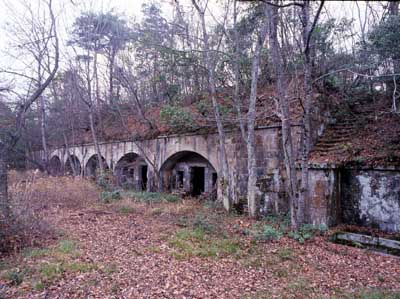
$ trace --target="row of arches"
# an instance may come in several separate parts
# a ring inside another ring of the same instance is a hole
[[[180,190],[185,193],[195,196],[199,195],[205,192],[211,192],[216,189],[217,181],[217,173],[215,169],[207,159],[197,153],[189,151],[181,151],[170,156],[163,164],[160,169],[161,181],[161,190],[166,191]],[[107,164],[106,160],[102,157],[103,167],[108,170],[112,170],[117,182],[120,186],[128,189],[143,190],[147,189],[149,174],[149,168],[146,162],[142,157],[135,153],[127,153],[116,162],[115,167]],[[53,156],[50,161],[50,171],[52,175],[71,175],[76,176],[81,175],[89,177],[95,177],[99,166],[98,156],[94,155],[89,158],[84,166],[75,155],[70,155],[63,164],[58,156]]]

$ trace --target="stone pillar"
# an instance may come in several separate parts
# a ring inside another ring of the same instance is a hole
[[[142,191],[141,184],[140,171],[140,167],[142,167],[138,164],[136,164],[134,168],[134,180],[135,190],[138,191]]]
[[[212,179],[212,175],[209,167],[207,165],[204,170],[204,192],[206,193],[211,191]]]
[[[184,188],[185,191],[189,192],[191,191],[190,180],[191,174],[189,165],[185,163],[183,166],[184,172],[183,182]]]

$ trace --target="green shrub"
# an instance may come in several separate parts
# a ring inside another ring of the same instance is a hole
[[[104,190],[106,191],[110,191],[110,192],[116,189],[116,185],[114,176],[109,172],[111,171],[104,171],[102,172],[98,170],[98,171],[96,174],[96,184]]]
[[[274,240],[278,240],[282,237],[282,233],[270,225],[264,225],[263,230],[255,235],[258,240],[270,241]]]
[[[162,107],[160,111],[160,115],[161,121],[168,125],[170,127],[175,130],[190,129],[194,128],[194,122],[189,112],[185,111],[182,107],[169,105],[166,105]]]
[[[119,200],[122,198],[121,193],[119,190],[114,190],[116,191],[104,191],[100,194],[100,198],[102,202],[107,203],[108,203]]]
[[[8,272],[4,275],[4,278],[10,282],[11,284],[16,286],[20,285],[23,281],[24,277],[24,273],[18,269],[15,269]]]
[[[207,218],[201,215],[196,215],[192,223],[193,227],[197,229],[200,229],[207,232],[213,232],[215,229],[215,227],[209,222]]]
[[[307,224],[303,224],[298,230],[289,232],[288,235],[291,238],[297,241],[302,244],[307,240],[317,235],[320,235],[326,233],[328,229],[326,225],[322,224],[315,226],[317,225]]]

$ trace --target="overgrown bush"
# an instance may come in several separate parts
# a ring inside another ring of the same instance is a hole
[[[287,236],[297,241],[302,244],[307,240],[317,235],[321,235],[327,232],[327,226],[323,224],[315,226],[316,225],[308,224],[303,224],[299,229],[295,231],[290,231]]]
[[[56,233],[51,221],[57,213],[60,207],[71,209],[78,209],[91,203],[96,201],[98,197],[98,191],[95,185],[84,179],[79,177],[75,178],[69,177],[49,177],[44,174],[37,171],[29,171],[25,172],[9,171],[9,186],[10,208],[12,219],[6,223],[0,221],[0,251],[14,250],[26,246],[36,246],[43,242],[43,240],[55,237]]]
[[[117,188],[117,184],[115,180],[115,178],[110,171],[102,171],[104,172],[98,171],[96,175],[96,184],[101,188],[104,190],[108,191],[112,191],[116,189]]]
[[[188,112],[181,107],[179,106],[166,105],[161,108],[160,113],[160,117],[162,122],[163,122],[173,129],[179,131],[183,129],[193,129],[195,126],[194,121],[192,117],[189,112]]]
[[[118,200],[122,199],[122,196],[120,191],[118,190],[114,190],[116,191],[103,191],[100,195],[100,200],[105,203],[110,203],[114,201],[118,201]]]
[[[282,233],[271,225],[264,225],[263,229],[261,232],[257,233],[256,238],[259,240],[270,241],[274,240],[278,240],[282,237]]]

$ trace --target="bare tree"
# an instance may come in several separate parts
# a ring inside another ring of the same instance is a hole
[[[196,0],[192,0],[192,3],[196,10],[199,16],[202,28],[204,57],[205,64],[208,70],[208,85],[211,99],[213,104],[214,114],[217,126],[219,138],[219,146],[220,148],[222,177],[219,179],[224,207],[228,210],[231,208],[230,187],[230,179],[226,148],[225,147],[226,138],[218,103],[217,101],[215,68],[216,66],[215,56],[210,46],[209,37],[207,30],[205,18],[205,13],[207,9],[207,3],[202,9],[199,5]]]
[[[51,21],[51,26],[48,28],[40,28],[43,30],[47,30],[47,36],[49,36],[49,41],[46,48],[44,50],[49,53],[51,52],[54,54],[53,65],[50,72],[48,73],[46,78],[40,84],[36,84],[36,88],[27,90],[29,91],[25,98],[26,100],[20,102],[17,108],[17,111],[15,125],[15,129],[13,133],[8,134],[7,138],[3,137],[0,140],[0,221],[6,225],[10,225],[12,221],[9,203],[8,192],[7,170],[8,156],[9,153],[13,148],[20,137],[26,113],[35,101],[38,100],[54,78],[57,72],[59,65],[59,42],[57,33],[56,20],[53,10],[52,4],[52,0],[48,0],[47,7]]]
[[[257,180],[255,152],[255,130],[256,112],[257,90],[258,79],[259,77],[260,59],[261,51],[267,35],[268,29],[268,5],[263,3],[265,16],[259,33],[253,55],[251,71],[251,87],[247,119],[247,142],[248,164],[248,176],[247,193],[249,213],[252,217],[257,217],[260,204],[259,203],[257,191],[258,189],[256,185]]]
[[[282,62],[282,52],[279,43],[277,34],[279,18],[279,7],[275,5],[269,5],[268,13],[270,21],[270,28],[269,33],[271,53],[271,59],[274,66],[276,79],[276,90],[278,106],[279,110],[278,115],[281,121],[282,135],[282,141],[284,157],[284,161],[287,178],[287,190],[290,203],[291,221],[293,228],[298,226],[297,216],[298,206],[298,187],[296,175],[295,158],[295,154],[293,145],[291,124],[289,106],[289,102],[287,94],[287,89]]]

